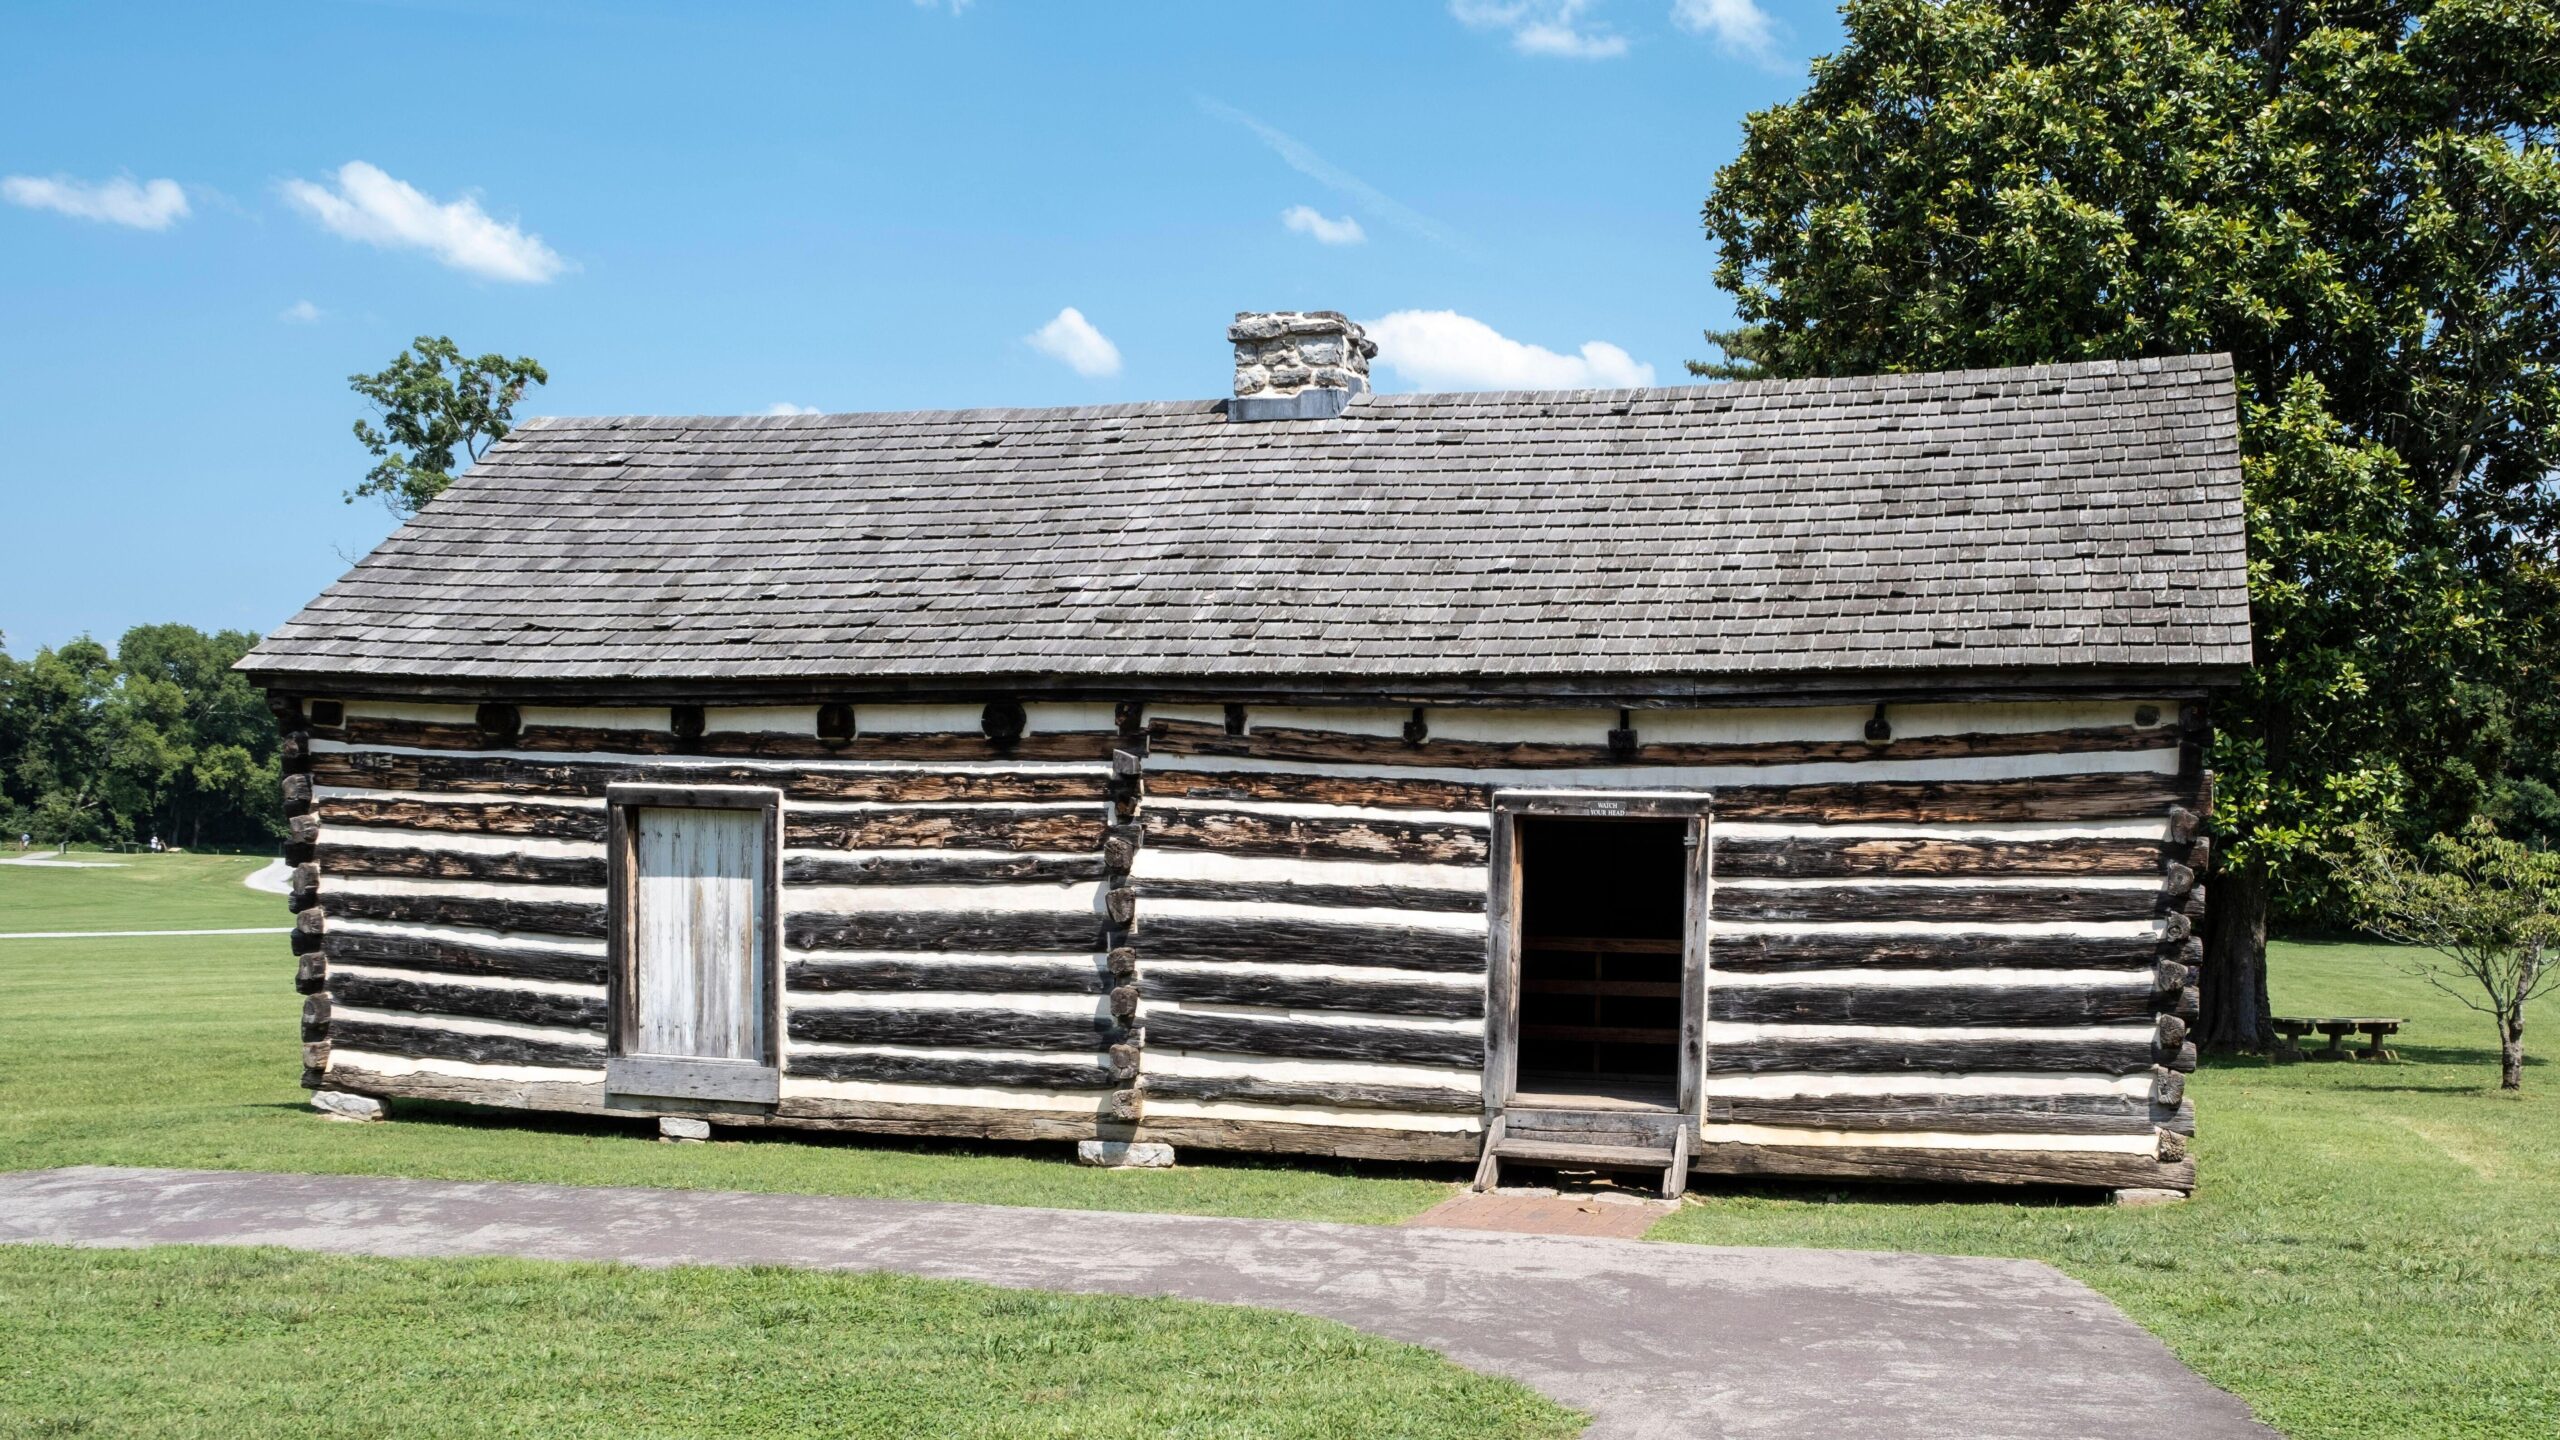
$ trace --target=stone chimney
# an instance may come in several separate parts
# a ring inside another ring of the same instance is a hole
[[[1234,398],[1227,409],[1230,421],[1331,418],[1342,413],[1354,395],[1367,392],[1369,361],[1378,351],[1359,326],[1337,311],[1238,313],[1228,333],[1235,348]]]

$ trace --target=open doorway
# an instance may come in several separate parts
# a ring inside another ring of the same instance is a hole
[[[1515,833],[1519,867],[1517,1103],[1590,1106],[1674,1107],[1680,1078],[1689,819],[1588,818],[1522,815]]]

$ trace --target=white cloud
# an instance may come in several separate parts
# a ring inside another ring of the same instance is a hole
[[[1367,211],[1383,216],[1414,233],[1443,244],[1453,244],[1449,236],[1427,218],[1382,193],[1364,181],[1334,165],[1295,138],[1236,108],[1202,97],[1194,97],[1205,114],[1240,125],[1250,131],[1292,169],[1328,187],[1358,199]]]
[[[306,324],[315,323],[324,317],[324,312],[315,304],[307,299],[302,299],[280,312],[279,319],[288,323]]]
[[[1672,19],[1681,30],[1714,38],[1723,49],[1771,66],[1778,62],[1774,21],[1755,0],[1673,0]]]
[[[1377,360],[1421,390],[1556,389],[1641,387],[1654,383],[1654,369],[1615,345],[1599,341],[1586,342],[1576,354],[1562,354],[1506,337],[1481,321],[1450,311],[1404,310],[1361,323],[1380,348]]]
[[[1451,15],[1472,28],[1509,30],[1513,48],[1523,54],[1578,59],[1604,59],[1622,57],[1628,50],[1627,39],[1604,28],[1584,25],[1583,16],[1592,0],[1450,0]]]
[[[1347,215],[1339,219],[1329,218],[1309,205],[1296,205],[1283,212],[1282,219],[1285,227],[1291,231],[1307,234],[1325,246],[1363,244],[1367,237],[1355,218]]]
[[[1074,307],[1065,307],[1054,318],[1025,340],[1036,349],[1060,361],[1080,375],[1091,379],[1117,374],[1122,366],[1118,349]]]
[[[0,179],[0,196],[21,207],[54,211],[65,215],[152,231],[164,230],[191,212],[184,191],[175,180],[163,178],[138,183],[127,176],[92,182],[61,176],[47,178],[13,175]]]
[[[337,171],[337,190],[295,178],[282,186],[287,200],[336,234],[385,248],[424,250],[449,267],[491,279],[522,283],[546,283],[570,267],[563,257],[515,223],[498,221],[484,212],[476,198],[466,196],[442,204],[369,163],[352,160]]]
[[[790,402],[776,402],[760,413],[769,417],[816,415],[824,413],[818,407],[801,405]]]

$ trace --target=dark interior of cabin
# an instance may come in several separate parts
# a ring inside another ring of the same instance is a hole
[[[1521,875],[1518,1095],[1668,1105],[1674,1102],[1677,1079],[1686,889],[1686,821],[1523,817],[1517,828]]]

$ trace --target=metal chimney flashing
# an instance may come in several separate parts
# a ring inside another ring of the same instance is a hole
[[[1226,418],[1231,423],[1285,420],[1322,420],[1336,418],[1345,412],[1357,391],[1339,388],[1301,390],[1294,394],[1235,397],[1227,402]]]

